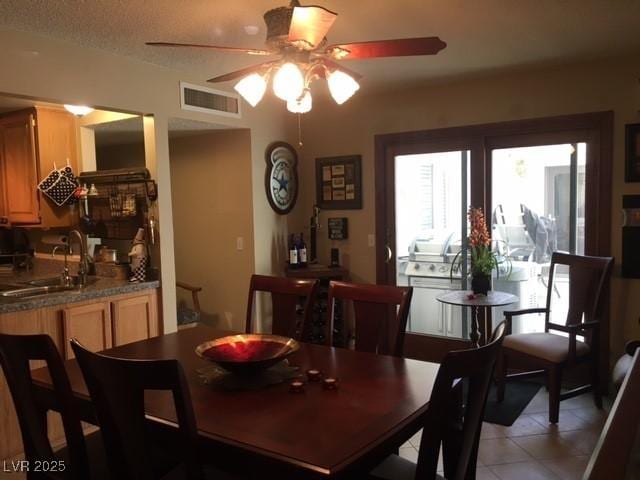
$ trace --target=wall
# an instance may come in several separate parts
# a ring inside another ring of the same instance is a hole
[[[243,330],[249,280],[254,268],[254,252],[252,212],[252,186],[250,182],[252,167],[250,133],[247,129],[221,131],[200,135],[170,139],[170,149],[176,268],[176,276],[178,280],[203,288],[200,298],[204,322],[229,329]],[[179,299],[192,306],[190,293],[178,288]],[[243,240],[243,250],[237,250],[237,240],[240,236]]]
[[[250,128],[252,169],[251,182],[255,204],[253,210],[256,251],[254,269],[262,273],[270,273],[280,267],[273,263],[274,252],[279,250],[273,245],[286,235],[286,222],[271,211],[261,197],[256,196],[264,189],[262,183],[265,169],[264,152],[270,142],[284,138],[286,133],[282,104],[268,96],[256,110],[244,105],[242,120],[180,110],[179,81],[204,85],[204,80],[178,71],[39,35],[0,28],[0,63],[7,66],[0,77],[0,92],[51,101],[55,103],[85,104],[98,108],[145,114],[145,138],[152,142],[147,149],[147,165],[159,186],[158,219],[160,245],[163,316],[165,331],[175,330],[175,278],[173,229],[167,124],[170,117],[217,123],[236,128]]]
[[[145,167],[145,152],[144,143],[141,138],[141,142],[122,144],[113,144],[100,146],[96,145],[96,162],[97,170],[117,169],[122,168],[141,167]]]
[[[624,124],[640,121],[638,110],[640,106],[640,63],[637,56],[528,71],[504,73],[407,89],[398,89],[385,93],[367,95],[366,78],[356,96],[343,105],[315,105],[312,112],[304,116],[305,145],[300,154],[300,195],[298,203],[288,220],[291,231],[308,231],[308,220],[315,197],[315,157],[361,154],[363,159],[363,210],[323,211],[321,215],[324,230],[320,233],[319,256],[321,262],[327,262],[330,245],[326,237],[326,219],[331,216],[346,216],[349,220],[349,240],[335,243],[344,255],[344,263],[351,270],[353,281],[375,282],[375,249],[367,245],[367,235],[375,233],[374,162],[374,134],[430,129],[578,113],[613,110],[615,114],[613,181],[612,196],[612,253],[618,262],[612,285],[611,317],[612,329],[612,354],[619,353],[625,339],[640,338],[638,318],[640,311],[640,281],[620,279],[619,268],[621,253],[621,195],[640,193],[640,184],[624,184]]]

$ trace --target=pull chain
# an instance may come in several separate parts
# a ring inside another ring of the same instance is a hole
[[[298,113],[298,140],[299,147],[302,147],[303,145],[302,137],[301,124],[301,113]]]

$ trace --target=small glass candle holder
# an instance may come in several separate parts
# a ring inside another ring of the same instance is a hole
[[[305,372],[309,381],[313,382],[317,382],[321,380],[322,380],[322,374],[320,370],[316,369],[310,369]]]
[[[290,392],[293,393],[304,393],[304,391],[305,383],[299,380],[295,380],[290,383]]]
[[[326,390],[336,390],[338,387],[338,379],[336,378],[328,377],[323,380],[323,388]]]

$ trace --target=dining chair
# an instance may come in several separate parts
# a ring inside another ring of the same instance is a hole
[[[633,356],[629,369],[620,389],[583,476],[583,480],[640,479],[640,410],[638,406],[640,402],[640,348],[637,348]]]
[[[30,465],[35,466],[37,461],[62,461],[57,471],[28,472],[27,479],[64,479],[81,480],[101,478],[108,478],[103,444],[99,432],[94,432],[85,437],[68,378],[59,353],[51,338],[47,335],[16,335],[0,334],[0,360],[14,404],[21,432],[25,456]],[[32,381],[29,361],[44,361],[49,371],[53,386],[52,394],[59,409],[67,445],[55,452],[47,435],[47,413],[38,400],[39,389]]]
[[[256,292],[270,292],[272,308],[272,334],[289,337],[304,341],[308,340],[312,334],[311,315],[319,284],[318,280],[306,279],[298,279],[260,275],[253,274],[251,278],[249,291],[245,332],[252,333],[252,316]],[[304,302],[301,317],[298,313],[298,306],[304,297]]]
[[[545,372],[549,394],[549,423],[558,423],[560,401],[579,395],[592,390],[597,408],[602,408],[602,403],[599,373],[599,319],[608,287],[614,258],[604,257],[583,256],[554,252],[551,259],[545,307],[504,312],[507,325],[507,335],[504,341],[502,353],[496,370],[497,398],[500,403],[504,398],[507,378],[520,378]],[[561,393],[562,374],[565,369],[579,363],[590,362],[591,383]],[[544,313],[544,332],[511,334],[513,316]],[[551,321],[553,295],[561,295],[557,277],[568,283],[568,308],[563,324]],[[508,366],[526,370],[525,372],[507,375]],[[578,340],[577,335],[584,336],[584,341]],[[556,334],[550,331],[561,332]]]
[[[505,322],[501,322],[494,331],[490,342],[482,347],[448,352],[440,365],[424,420],[421,440],[416,463],[395,454],[388,457],[369,473],[370,480],[406,480],[443,479],[437,472],[439,452],[442,444],[446,479],[457,480],[475,477],[479,441],[486,402],[494,369],[505,334]]]
[[[180,363],[176,360],[137,360],[118,358],[91,352],[83,347],[76,339],[71,339],[71,345],[92,399],[103,436],[110,473],[112,480],[140,480],[171,479],[202,480],[208,478],[223,479],[228,477],[221,472],[210,472],[206,475],[198,453],[198,437],[188,384]],[[172,392],[178,428],[168,433],[160,430],[150,430],[145,418],[144,397],[145,390],[160,390]],[[167,442],[167,438],[173,438],[172,442]]]
[[[333,332],[334,312],[336,301],[344,300],[352,302],[355,315],[354,321],[355,331],[355,350],[398,356],[403,356],[405,330],[413,291],[412,287],[399,287],[387,285],[373,285],[361,284],[339,281],[330,281],[328,295],[328,317],[329,331],[327,336],[329,340],[328,344],[333,346]]]

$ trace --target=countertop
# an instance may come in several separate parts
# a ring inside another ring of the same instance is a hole
[[[101,277],[89,277],[90,281],[85,287],[67,291],[44,294],[26,298],[16,298],[0,297],[0,314],[34,309],[58,305],[78,302],[158,288],[160,283],[156,281],[139,282],[135,283],[123,280]],[[50,278],[56,275],[36,275],[25,272],[20,272],[10,276],[0,276],[0,285],[16,285],[43,278]]]

